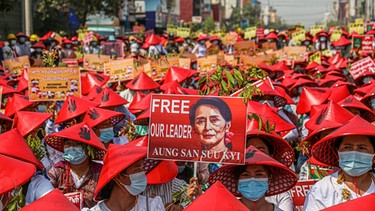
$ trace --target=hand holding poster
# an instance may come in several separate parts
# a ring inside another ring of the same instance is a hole
[[[148,158],[155,159],[164,159],[190,161],[229,163],[244,164],[244,158],[246,135],[246,107],[241,98],[227,97],[209,97],[182,95],[160,95],[154,94],[151,98],[151,111],[149,131]]]
[[[81,92],[80,75],[79,68],[74,68],[61,67],[57,68],[31,68],[28,72],[28,79],[29,101],[48,101],[65,100],[66,96],[73,95],[77,97],[81,97]]]

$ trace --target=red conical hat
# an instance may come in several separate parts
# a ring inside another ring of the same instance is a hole
[[[332,91],[327,88],[306,87],[304,87],[300,97],[300,101],[297,105],[296,112],[298,114],[303,114],[309,112],[310,112],[312,106],[315,105],[319,105],[327,101]]]
[[[156,82],[149,76],[145,73],[144,72],[140,72],[133,80],[129,81],[126,85],[126,88],[128,88],[132,90],[151,90],[156,89],[160,87],[160,85]]]
[[[28,89],[28,81],[23,77],[19,77],[18,80],[17,88],[17,92],[21,92],[27,89]]]
[[[290,90],[290,91],[299,86],[317,86],[317,85],[314,81],[304,78],[298,78],[298,79],[289,90]]]
[[[141,125],[143,125],[148,126],[149,124],[149,119],[151,115],[151,111],[150,108],[145,109],[147,110],[142,111],[142,113],[138,115],[136,119],[134,120],[134,124]]]
[[[98,106],[98,103],[90,101],[87,101],[77,97],[70,95],[66,98],[66,99],[59,112],[58,115],[57,119],[55,121],[56,124],[59,124],[63,122],[71,119],[81,115],[85,114],[90,106],[94,107]]]
[[[351,44],[351,41],[347,39],[343,36],[341,36],[340,39],[334,42],[332,42],[332,45],[336,47],[339,46],[346,46]]]
[[[137,113],[145,110],[149,107],[150,107],[151,97],[153,93],[150,93],[147,95],[138,102],[129,106],[128,110],[133,113]]]
[[[338,102],[344,99],[348,96],[350,95],[350,93],[347,87],[348,86],[332,86],[331,88],[330,86],[331,94],[329,100],[336,102]]]
[[[116,176],[128,167],[139,160],[145,158],[147,154],[147,147],[137,146],[132,146],[127,144],[121,145],[112,144],[108,146],[108,150],[103,160],[104,164],[97,184],[94,194],[94,200],[100,200],[100,192],[105,185],[109,182]]]
[[[335,55],[329,58],[328,61],[330,64],[335,64],[341,60],[342,58],[343,57],[339,54],[335,54]]]
[[[349,200],[345,202],[323,209],[322,211],[350,211],[357,210],[368,211],[373,210],[371,209],[375,207],[375,193],[371,193],[371,194],[359,197],[355,199]]]
[[[9,117],[0,112],[0,120],[2,120],[6,121],[10,124],[14,123],[13,122],[13,120]]]
[[[313,70],[319,67],[320,65],[316,62],[314,61],[312,62],[305,67],[306,70],[309,71]]]
[[[295,104],[294,100],[286,93],[285,89],[281,86],[276,85],[275,87],[274,85],[275,90],[282,95],[282,97],[286,100],[286,104]]]
[[[284,165],[280,163],[274,159],[260,151],[253,146],[247,148],[245,165],[265,165],[270,168],[270,177],[268,181],[269,185],[269,188],[265,195],[266,196],[270,196],[282,193],[289,190],[294,187],[298,180],[297,176],[294,172]],[[237,189],[238,181],[235,180],[234,175],[234,170],[237,165],[229,164],[221,167],[217,170],[211,174],[208,181],[210,185],[214,184],[218,180],[222,182],[226,187],[229,191],[237,197],[241,196]]]
[[[365,94],[361,100],[361,102],[366,102],[367,99],[375,95],[375,86],[371,86],[371,89],[368,89],[367,93]]]
[[[317,160],[330,166],[338,167],[339,165],[338,158],[338,154],[337,150],[335,146],[337,141],[339,137],[354,135],[361,135],[375,137],[375,126],[358,116],[355,116],[345,124],[337,129],[321,140],[316,143],[312,148],[312,154]]]
[[[137,103],[147,95],[147,94],[142,93],[144,92],[136,91],[134,97],[129,106],[130,107]]]
[[[349,95],[348,97],[337,103],[341,106],[345,108],[356,108],[360,110],[365,113],[363,116],[363,118],[370,122],[371,122],[375,121],[375,112],[374,112],[364,104],[358,100],[352,95]]]
[[[9,116],[9,117],[15,114],[16,111],[19,111],[33,105],[33,102],[29,101],[29,99],[27,96],[16,94],[14,94],[12,98],[8,98],[8,102],[5,108],[5,115]]]
[[[197,71],[183,68],[177,67],[171,67],[166,73],[164,77],[163,78],[164,83],[167,83],[176,80],[180,83],[193,75],[197,73]]]
[[[45,141],[48,145],[57,150],[61,152],[64,152],[64,145],[65,139],[68,139],[80,142],[94,147],[97,149],[95,153],[95,159],[101,160],[103,156],[105,153],[106,149],[99,138],[96,135],[86,122],[81,122],[83,123],[80,123],[64,129],[58,132],[52,134],[45,137]]]
[[[7,193],[15,188],[24,184],[34,175],[36,171],[36,167],[33,164],[26,162],[0,154],[0,164],[1,162],[0,169],[1,182],[0,189],[0,195]]]
[[[277,35],[275,34],[277,33],[272,32],[266,35],[267,40],[268,39],[278,39]]]
[[[100,87],[96,85],[89,91],[89,92],[86,97],[91,100],[93,100],[95,98],[102,92],[103,88],[104,87]]]
[[[94,102],[99,103],[99,106],[97,107],[111,107],[120,106],[130,103],[125,99],[120,96],[111,89],[107,87],[104,87],[101,92],[93,101]]]
[[[79,211],[79,208],[72,203],[60,190],[56,188],[48,193],[42,197],[34,201],[28,205],[27,205],[20,210],[25,211],[41,211],[39,210],[48,211],[57,211],[55,210],[64,211]]]
[[[158,36],[154,34],[151,35],[145,39],[145,43],[149,44],[150,45],[156,45],[160,43],[161,42],[161,38]]]
[[[288,71],[290,70],[285,63],[286,62],[279,62],[275,64],[270,67],[271,70],[274,71]]]
[[[320,124],[325,120],[328,120],[333,122],[337,122],[343,124],[350,120],[350,119],[354,117],[355,116],[351,112],[332,101],[328,102],[330,103],[324,105],[314,106],[314,108],[317,107],[321,107],[313,114],[312,112],[310,119],[306,122],[305,127],[311,131],[313,130]]]
[[[283,164],[287,166],[291,166],[291,165],[294,161],[294,153],[293,149],[290,144],[286,141],[280,136],[273,132],[269,133],[268,133],[262,130],[264,129],[259,130],[259,122],[256,120],[248,120],[247,123],[247,139],[251,138],[252,137],[259,137],[267,140],[270,145],[272,146],[274,152],[273,158]]]
[[[44,168],[43,164],[42,164],[31,150],[30,148],[22,136],[17,129],[13,129],[4,133],[0,134],[0,154],[9,156],[10,157],[21,160],[25,162],[31,163],[36,166],[39,170],[43,170]]]
[[[250,210],[243,204],[230,192],[228,190],[220,181],[217,181],[203,194],[195,200],[188,206],[183,210],[188,211],[204,210],[207,211],[225,211],[229,210],[244,211]]]
[[[46,33],[46,34],[39,38],[40,41],[44,41],[47,40],[47,39],[52,37],[53,31],[50,31]]]
[[[176,87],[181,87],[181,86],[177,80],[172,80],[174,81],[170,81],[162,84],[159,89],[163,91],[164,91],[164,93],[168,90],[170,91],[172,88],[172,90],[176,90],[178,88]],[[171,94],[171,92],[167,92],[169,93],[167,94]]]
[[[96,85],[100,87],[101,87],[106,84],[110,77],[111,76],[95,73],[89,72],[83,77],[81,77],[82,82],[81,83],[82,88],[81,90],[84,95],[89,93],[92,88]]]
[[[39,41],[41,42],[38,42],[31,46],[31,47],[35,49],[36,48],[46,49],[45,44],[44,46],[43,42]]]
[[[38,128],[48,119],[53,115],[49,113],[34,112],[26,111],[17,111],[15,115],[14,120],[13,128],[15,128],[16,127],[22,136],[25,137],[30,133]]]
[[[92,128],[109,119],[111,119],[112,125],[116,125],[117,124],[124,119],[126,115],[120,112],[116,112],[111,110],[100,108],[94,107],[90,107],[86,113],[86,114],[83,120],[85,122]]]
[[[151,169],[150,167],[146,172],[147,172],[147,184],[150,185],[157,185],[166,183],[171,181],[177,176],[178,172],[178,168],[175,162],[173,161],[163,160],[165,161],[154,161],[158,163]],[[145,163],[145,168],[147,167],[146,165],[152,165],[147,163],[150,163],[148,162]]]
[[[281,118],[268,104],[263,104],[253,101],[249,100],[247,103],[247,113],[250,115],[255,114],[261,118],[264,123],[266,123],[268,119],[271,125],[275,125],[275,132],[279,132],[288,131],[294,129],[295,127],[294,125]]]

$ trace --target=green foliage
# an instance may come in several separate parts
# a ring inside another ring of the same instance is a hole
[[[232,7],[232,15],[229,21],[228,26],[229,24],[229,29],[234,29],[234,30],[241,27],[241,20],[246,19],[250,20],[249,21],[249,25],[252,26],[258,26],[260,25],[260,21],[261,7],[257,4],[252,4],[250,1],[243,6],[242,11],[240,7]]]
[[[311,179],[317,179],[319,180],[323,178],[328,175],[329,175],[329,173],[325,171],[323,171],[317,166],[316,165],[313,173],[312,171],[312,167],[310,162],[306,162],[308,163],[308,174],[309,174]]]
[[[274,132],[275,131],[275,127],[276,125],[271,123],[269,119],[268,118],[263,127],[263,122],[262,118],[261,118],[255,113],[250,114],[252,115],[248,114],[248,119],[253,120],[253,119],[259,122],[258,129],[258,131],[261,131],[263,129],[265,132],[270,133]]]
[[[173,204],[177,204],[181,206],[183,206],[185,204],[190,204],[191,202],[191,200],[187,197],[186,193],[187,191],[188,185],[185,185],[181,184],[180,187],[180,191],[175,192],[172,194]]]
[[[25,197],[22,192],[22,187],[21,187],[12,199],[7,205],[6,207],[8,210],[9,211],[15,211],[20,209],[20,208],[24,207],[25,203]]]
[[[85,150],[87,150],[88,156],[90,156],[93,160],[95,156],[95,150],[96,150],[93,146],[86,144],[82,144],[82,148]]]
[[[209,16],[203,23],[203,28],[205,32],[205,33],[209,33],[211,31],[215,30],[216,26],[214,20],[212,16]]]
[[[46,152],[46,147],[41,143],[41,139],[37,136],[35,136],[35,137],[31,134],[27,136],[26,141],[30,148],[38,159],[40,160],[45,156]]]

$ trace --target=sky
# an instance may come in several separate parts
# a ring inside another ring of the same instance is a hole
[[[325,12],[333,13],[333,3],[334,1],[338,2],[338,0],[257,0],[262,2],[262,7],[268,3],[275,9],[277,10],[277,16],[279,16],[289,24],[296,24],[300,23],[301,24],[306,26],[304,27],[309,27],[317,22],[323,23],[324,16]]]

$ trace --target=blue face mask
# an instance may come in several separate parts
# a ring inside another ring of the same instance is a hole
[[[63,154],[64,159],[72,164],[76,164],[74,165],[81,164],[87,157],[87,156],[85,152],[82,147],[83,146],[74,146],[76,147],[71,146],[73,147],[64,148],[64,156]]]
[[[213,44],[218,45],[219,41],[215,40],[214,42],[213,40]]]
[[[120,183],[128,192],[134,196],[135,196],[141,193],[146,189],[147,183],[147,178],[144,171],[142,171],[140,172],[128,175],[126,176],[129,176],[131,183],[130,185],[125,185],[121,183]]]
[[[45,112],[46,110],[46,105],[38,105],[36,112]]]
[[[364,174],[370,170],[372,169],[373,160],[374,154],[365,153],[356,151],[347,151],[343,152],[338,152],[339,158],[339,165],[341,169],[351,176],[356,177]]]
[[[100,129],[100,135],[99,137],[101,141],[105,143],[109,143],[114,137],[114,134],[113,127],[108,128]]]
[[[26,39],[25,37],[20,37],[19,40],[20,43],[25,43]]]
[[[91,42],[92,47],[93,46],[96,46],[97,44],[97,42]]]
[[[370,101],[370,105],[374,110],[375,108],[375,98],[373,99],[371,99]]]
[[[66,49],[70,49],[71,48],[71,44],[66,44],[65,47]]]
[[[179,174],[183,172],[186,166],[185,165],[183,166],[178,166],[178,172]]]
[[[373,77],[367,76],[362,79],[363,83],[365,83],[369,82],[372,78]]]
[[[72,42],[74,46],[75,44],[76,46],[80,43],[78,41],[74,41]]]
[[[38,48],[34,50],[37,52],[40,53],[44,50],[43,49],[39,48]]]
[[[249,200],[253,201],[257,201],[258,200],[263,196],[264,196],[268,189],[268,178],[249,178],[245,179],[240,179],[238,182],[238,190],[242,195],[244,197]]]
[[[301,86],[299,87],[298,88],[298,93],[301,94],[303,90],[303,87]]]
[[[15,40],[11,40],[10,42],[12,46],[16,45],[17,41]]]
[[[205,41],[201,41],[199,42],[201,45],[205,45]]]

